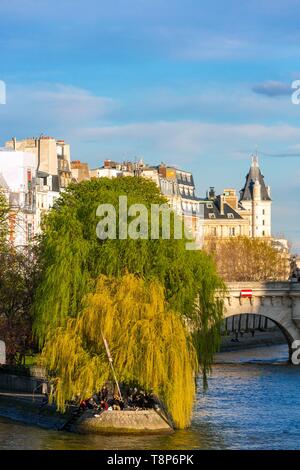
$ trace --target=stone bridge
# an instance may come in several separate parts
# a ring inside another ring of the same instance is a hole
[[[280,328],[287,340],[291,356],[292,352],[291,348],[293,341],[300,340],[300,283],[284,282],[268,282],[262,283],[245,282],[241,283],[228,283],[227,286],[228,291],[225,297],[225,308],[224,317],[227,318],[235,315],[250,314],[261,315],[271,320]],[[252,289],[252,296],[248,297],[242,297],[242,292],[248,289]]]

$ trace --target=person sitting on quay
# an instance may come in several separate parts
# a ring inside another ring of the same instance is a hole
[[[104,385],[98,393],[97,396],[100,403],[103,399],[103,401],[107,401],[108,397],[108,390],[107,386]]]
[[[102,411],[107,411],[109,407],[108,403],[106,402],[108,401],[102,400],[101,401],[99,406],[99,410]]]
[[[122,399],[116,394],[115,394],[112,400],[109,400],[108,403],[111,407],[112,405],[112,409],[116,411],[119,411],[124,409],[124,403]]]

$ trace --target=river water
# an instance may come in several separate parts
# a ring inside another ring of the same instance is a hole
[[[285,345],[257,348],[245,351],[228,352],[217,355],[213,372],[209,380],[209,388],[206,393],[199,387],[193,418],[192,427],[188,430],[176,432],[168,436],[106,436],[92,435],[82,436],[70,433],[46,430],[24,425],[0,418],[0,449],[114,449],[118,450],[125,449],[236,449],[300,449],[300,368],[287,365],[288,351]]]

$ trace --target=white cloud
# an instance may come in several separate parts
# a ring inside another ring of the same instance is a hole
[[[147,148],[151,147],[152,151],[157,151],[161,154],[165,153],[170,155],[174,158],[193,159],[211,152],[220,155],[225,153],[237,157],[247,149],[254,149],[256,144],[265,148],[272,148],[277,145],[296,143],[300,141],[300,128],[286,125],[233,124],[196,122],[196,121],[160,121],[148,123],[136,123],[113,126],[93,127],[83,129],[79,131],[79,137],[84,140],[98,141],[104,144],[107,142],[118,143],[120,150],[140,142]]]
[[[30,86],[11,86],[8,82],[7,87],[7,101],[6,105],[1,107],[0,112],[0,126],[4,135],[9,132],[9,136],[13,132],[18,135],[39,134],[40,132],[65,133],[82,126],[89,125],[91,121],[98,121],[109,115],[118,107],[118,103],[110,98],[96,96],[86,90],[77,87],[58,84],[45,84]]]
[[[193,61],[211,59],[228,59],[240,57],[240,58],[249,53],[250,46],[248,42],[243,40],[226,35],[220,36],[221,35],[207,33],[207,35],[199,34],[199,31],[181,31],[180,34],[176,33],[177,43],[171,54],[175,58]]]

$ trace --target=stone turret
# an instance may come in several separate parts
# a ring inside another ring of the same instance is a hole
[[[261,172],[259,165],[257,156],[252,156],[252,161],[250,169],[246,177],[245,185],[240,192],[240,204],[250,215],[250,231],[249,235],[253,237],[271,237],[271,209],[272,201],[270,195],[270,187],[265,185],[264,177]]]

